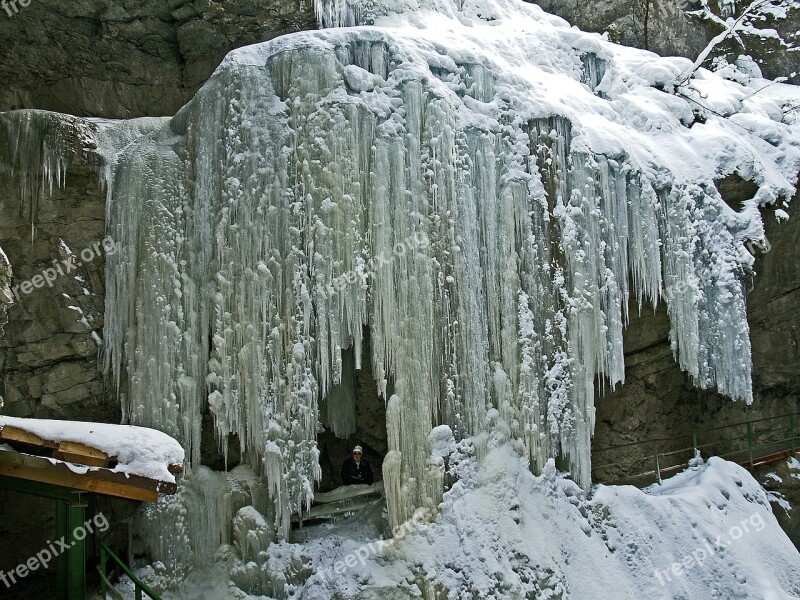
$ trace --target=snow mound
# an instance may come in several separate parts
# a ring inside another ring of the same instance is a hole
[[[611,598],[615,600],[649,598],[713,599],[748,598],[786,599],[800,596],[800,555],[773,517],[765,492],[745,469],[716,457],[644,491],[630,486],[596,486],[590,499],[550,463],[541,476],[532,475],[526,465],[510,447],[493,448],[474,475],[458,482],[446,493],[434,524],[417,524],[403,540],[386,547],[392,550],[372,556],[364,565],[357,564],[332,581],[330,572],[321,570],[343,557],[329,554],[317,557],[315,575],[307,584],[308,598],[329,598],[348,589],[388,589],[392,582],[399,582],[409,598],[447,589],[448,598]]]

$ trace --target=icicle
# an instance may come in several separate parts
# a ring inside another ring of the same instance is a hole
[[[339,383],[331,387],[327,396],[321,404],[321,422],[330,428],[334,435],[342,439],[346,439],[356,431],[356,398],[354,352],[350,351],[340,352],[342,359],[338,370],[341,374]]]
[[[396,450],[390,450],[384,458],[382,470],[387,499],[387,506],[389,510],[389,523],[392,528],[396,527],[410,518],[411,514],[407,505],[407,496],[403,487],[401,471],[402,459],[402,454]]]
[[[35,236],[39,204],[43,199],[52,197],[55,189],[63,189],[66,184],[67,167],[79,158],[90,166],[99,168],[98,161],[90,152],[97,147],[95,126],[84,120],[55,113],[35,110],[5,112],[0,117],[0,125],[6,129],[7,145],[0,156],[1,160],[10,167],[10,176],[16,188],[21,207],[27,207],[31,230],[31,240]]]

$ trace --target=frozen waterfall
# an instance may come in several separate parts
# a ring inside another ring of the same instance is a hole
[[[441,490],[441,470],[430,458],[428,435],[437,424],[449,424],[459,439],[492,431],[513,440],[536,472],[553,456],[567,456],[572,476],[588,487],[596,381],[604,377],[612,386],[624,380],[622,336],[629,294],[648,304],[667,299],[675,357],[697,384],[749,402],[752,392],[744,288],[751,258],[743,249],[744,231],[761,235],[758,213],[737,214],[724,204],[713,184],[714,173],[750,170],[748,178],[759,177],[752,157],[738,159],[709,143],[696,151],[687,169],[654,145],[661,138],[688,146],[715,131],[695,121],[689,102],[651,87],[680,72],[680,61],[649,56],[627,65],[600,39],[570,29],[535,8],[508,3],[458,7],[459,22],[434,12],[430,29],[378,16],[379,27],[332,29],[292,36],[232,52],[195,99],[173,119],[104,127],[108,139],[125,138],[110,175],[109,232],[124,250],[109,258],[107,349],[116,378],[127,372],[124,394],[127,419],[178,435],[197,463],[201,414],[208,402],[220,439],[235,432],[250,462],[266,476],[280,531],[288,532],[291,514],[308,507],[319,472],[316,438],[321,423],[320,400],[338,420],[333,429],[348,431],[352,399],[330,390],[342,382],[342,351],[351,346],[359,369],[363,330],[370,330],[374,385],[385,398],[389,381],[394,392],[388,407],[390,454],[385,463],[391,522],[403,522],[419,506],[435,507]],[[322,3],[318,10],[326,24],[355,24],[365,7]],[[717,143],[760,146],[757,139],[718,124]],[[524,22],[492,26],[485,5],[498,16],[517,10]],[[756,182],[778,195],[791,187],[779,177]],[[644,96],[655,107],[650,113],[631,109]]]
[[[341,436],[352,432],[354,416],[342,351],[351,348],[355,368],[360,368],[368,330],[375,387],[387,402],[389,451],[384,470],[392,525],[405,521],[418,506],[435,509],[442,490],[442,466],[431,458],[429,435],[437,425],[448,424],[458,439],[507,440],[538,473],[551,457],[566,457],[573,478],[585,488],[590,485],[590,451],[597,381],[624,382],[623,334],[630,296],[642,307],[667,301],[675,358],[699,387],[713,387],[737,400],[751,401],[750,350],[744,293],[752,261],[743,243],[763,236],[758,206],[792,194],[799,153],[779,116],[781,85],[749,101],[750,88],[703,71],[682,98],[670,86],[689,62],[622,48],[573,28],[535,7],[508,0],[400,6],[402,16],[373,4],[333,0],[316,3],[323,25],[375,24],[295,34],[231,52],[199,94],[173,118],[93,123],[97,142],[107,157],[108,231],[121,249],[107,260],[106,363],[119,387],[126,421],[163,430],[182,440],[194,465],[198,465],[202,414],[210,409],[221,445],[228,434],[237,434],[247,461],[265,479],[278,531],[286,536],[292,514],[308,507],[320,474],[316,436],[324,424]],[[757,183],[760,192],[737,214],[721,198],[713,181],[732,172]],[[44,177],[58,178],[63,166],[46,150]]]

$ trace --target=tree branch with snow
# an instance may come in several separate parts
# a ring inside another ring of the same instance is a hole
[[[745,50],[746,46],[743,36],[755,36],[761,38],[774,38],[787,47],[793,47],[794,43],[786,41],[785,37],[775,29],[763,26],[766,22],[785,18],[791,8],[800,8],[800,0],[754,0],[735,17],[736,7],[734,0],[719,1],[719,10],[722,16],[715,14],[710,7],[707,0],[700,0],[700,8],[688,13],[710,21],[724,29],[712,39],[700,53],[690,67],[677,78],[676,86],[684,86],[722,43],[729,39],[733,39]]]

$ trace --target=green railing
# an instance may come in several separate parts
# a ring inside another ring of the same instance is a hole
[[[685,468],[690,459],[696,456],[717,456],[752,467],[761,459],[784,452],[793,452],[800,447],[800,412],[752,420],[679,434],[673,437],[646,440],[593,449],[593,472],[595,481],[637,481],[645,479],[652,479],[660,483],[665,474]],[[605,456],[614,461],[604,463],[600,457]]]
[[[104,600],[108,594],[112,595],[116,600],[125,600],[123,596],[119,593],[108,578],[106,568],[108,559],[111,558],[122,570],[129,578],[133,582],[135,591],[135,600],[142,600],[143,593],[153,600],[162,600],[154,591],[136,577],[128,566],[105,544],[100,542],[100,564],[98,568],[101,580],[101,589]]]

